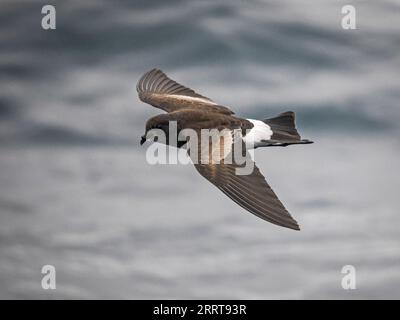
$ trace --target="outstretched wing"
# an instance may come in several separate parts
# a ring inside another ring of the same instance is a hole
[[[204,110],[225,114],[234,114],[231,110],[214,102],[210,99],[197,93],[193,90],[182,85],[167,77],[167,75],[158,69],[153,69],[142,76],[137,85],[137,90],[140,100],[153,106],[161,109],[167,112],[172,112],[183,109],[197,108],[201,108]]]
[[[199,173],[213,184],[236,203],[248,211],[262,219],[277,225],[296,230],[300,230],[298,223],[294,220],[268,184],[260,171],[246,150],[245,155],[246,163],[239,164],[235,156],[226,157],[227,152],[232,152],[233,148],[225,146],[221,143],[209,149],[209,161],[205,163],[201,161],[195,162],[195,167]],[[246,164],[248,168],[253,168],[249,174],[238,175],[238,170],[243,170]],[[221,155],[219,163],[215,163],[212,159],[216,153]],[[236,140],[228,137],[224,137],[224,141],[231,143]],[[200,154],[205,153],[200,150]],[[226,159],[229,159],[229,163],[227,163]],[[237,146],[236,143],[231,146]]]
[[[258,217],[274,224],[296,230],[300,230],[298,223],[293,219],[266,181],[264,177],[255,165],[252,175],[236,175],[236,165],[232,164],[213,164],[209,165],[199,164],[195,164],[197,171],[217,187],[232,200],[245,209]]]

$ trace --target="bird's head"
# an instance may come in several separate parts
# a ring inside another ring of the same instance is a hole
[[[148,140],[153,139],[154,141],[158,141],[159,134],[161,133],[160,130],[164,133],[167,140],[168,142],[169,124],[169,115],[167,114],[161,114],[151,118],[146,122],[145,131],[144,135],[142,136],[141,137],[140,145],[142,145]]]

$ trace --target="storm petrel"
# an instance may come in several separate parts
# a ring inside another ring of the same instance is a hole
[[[153,69],[141,77],[137,85],[137,90],[140,100],[167,112],[151,118],[146,122],[145,135],[141,137],[141,145],[146,141],[147,133],[153,129],[160,129],[167,133],[170,121],[176,121],[178,131],[188,128],[197,131],[204,129],[213,129],[224,130],[228,132],[241,131],[241,143],[246,145],[251,140],[251,148],[274,146],[286,146],[294,144],[309,144],[313,141],[301,139],[295,125],[295,113],[290,111],[282,113],[275,117],[263,120],[246,119],[235,116],[233,111],[226,107],[218,104],[208,98],[197,93],[191,89],[180,84],[169,78],[160,69]],[[235,170],[242,165],[235,162],[227,163],[223,161],[216,163],[211,161],[207,163],[194,163],[195,167],[199,173],[218,188],[231,199],[245,209],[260,218],[280,226],[296,230],[300,230],[298,223],[292,217],[267,183],[264,177],[255,165],[250,175],[238,175]],[[234,142],[231,133],[230,136],[224,136],[222,149],[232,150]],[[182,143],[176,146],[182,147]]]

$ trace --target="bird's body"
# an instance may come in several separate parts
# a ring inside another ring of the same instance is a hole
[[[207,153],[214,156],[217,152],[220,161],[216,162],[213,157],[206,158],[208,162],[194,162],[197,171],[238,204],[248,211],[265,220],[284,227],[299,230],[299,226],[287,211],[267,183],[257,167],[248,175],[238,175],[236,170],[244,166],[235,159],[231,162],[226,161],[228,153],[233,153],[235,143],[246,146],[246,149],[268,146],[285,146],[293,144],[303,144],[312,143],[310,140],[302,140],[295,127],[295,117],[293,112],[285,112],[274,118],[262,120],[246,119],[235,116],[233,111],[226,107],[220,105],[188,88],[181,85],[167,77],[163,72],[157,69],[153,69],[142,76],[137,85],[137,91],[141,100],[167,112],[156,116],[148,120],[146,124],[146,133],[142,138],[141,144],[145,141],[147,133],[153,129],[160,129],[167,134],[171,122],[176,121],[178,133],[189,128],[200,135],[201,130],[217,130],[223,133],[223,137],[217,145],[211,145],[207,139],[207,148],[199,143],[198,148],[200,154],[206,149]],[[186,144],[173,141],[174,145],[180,147]],[[170,140],[166,139],[168,144],[172,144]]]

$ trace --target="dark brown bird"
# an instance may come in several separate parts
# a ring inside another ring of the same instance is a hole
[[[238,163],[235,159],[229,163],[225,161],[228,153],[233,152],[234,146],[238,141],[247,148],[252,148],[272,146],[286,146],[294,144],[308,144],[313,142],[301,138],[295,127],[295,113],[288,111],[273,118],[262,120],[244,119],[235,116],[233,111],[168,78],[161,70],[153,69],[142,76],[137,85],[137,89],[140,100],[167,112],[151,118],[147,121],[145,134],[141,140],[141,145],[145,142],[149,131],[153,129],[160,129],[167,133],[170,121],[176,121],[178,133],[184,129],[192,129],[198,132],[203,129],[212,129],[225,130],[223,137],[217,147],[207,148],[209,162],[194,162],[195,167],[200,174],[212,183],[236,203],[248,211],[261,218],[274,224],[296,230],[300,230],[298,223],[290,215],[253,162],[254,169],[250,175],[237,175],[237,169],[243,167],[243,163]],[[211,155],[218,151],[218,163]],[[187,143],[176,142],[175,146],[181,147]],[[199,152],[201,155],[205,145],[199,145]],[[245,151],[247,161],[253,161],[248,155],[248,151]],[[233,135],[234,131],[242,132],[239,137]],[[167,144],[172,144],[167,134]]]

